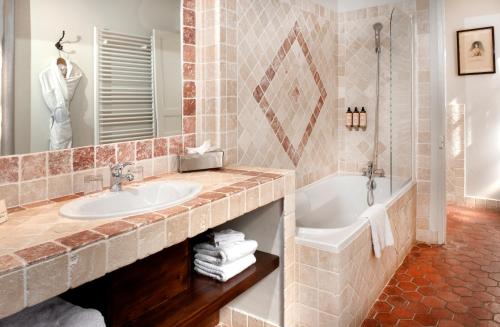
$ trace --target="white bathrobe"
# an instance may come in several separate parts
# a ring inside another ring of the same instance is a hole
[[[39,74],[43,98],[50,112],[50,132],[49,136],[50,144],[50,150],[64,149],[72,147],[72,131],[69,108],[72,98],[82,76],[82,71],[76,66],[66,59],[67,67],[67,71],[66,78],[64,77],[60,67],[57,64],[57,60],[53,59],[50,65]]]

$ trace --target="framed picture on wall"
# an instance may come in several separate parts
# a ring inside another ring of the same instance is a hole
[[[457,31],[458,72],[459,75],[492,74],[496,73],[495,54],[494,27],[483,27],[485,28],[480,28]]]

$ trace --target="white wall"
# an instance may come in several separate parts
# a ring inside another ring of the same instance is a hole
[[[465,104],[465,195],[472,197],[500,200],[500,75],[496,74],[463,76],[458,76],[457,70],[456,47],[456,30],[490,26],[495,26],[497,51],[497,69],[500,69],[500,51],[497,47],[500,43],[500,0],[446,0],[445,14],[446,18],[446,36],[447,104]]]
[[[77,43],[65,45],[65,49],[76,52],[69,58],[78,65],[84,74],[70,107],[74,136],[74,146],[93,145],[93,26],[101,27],[132,34],[151,35],[153,29],[172,31],[179,31],[180,19],[179,0],[84,0],[17,0],[16,5],[16,62],[16,141],[19,145],[16,153],[48,150],[49,114],[41,96],[38,75],[50,62],[53,58],[57,58],[58,52],[54,46],[62,31],[66,30],[66,40],[73,41],[80,37]],[[29,137],[30,141],[25,140]]]
[[[399,3],[402,1],[400,0],[337,0],[337,8],[338,12],[344,12],[366,8],[383,5],[388,4],[392,4]]]

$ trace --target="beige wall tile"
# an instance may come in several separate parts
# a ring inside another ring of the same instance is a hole
[[[253,210],[259,207],[259,187],[254,187],[247,190],[246,191],[246,211],[248,212]]]
[[[260,185],[259,196],[260,196],[259,201],[260,206],[266,205],[274,200],[273,187],[273,182],[268,182]]]
[[[20,185],[20,204],[26,204],[46,200],[47,198],[47,179],[41,179],[37,180],[28,182],[22,182]]]
[[[227,197],[222,199],[211,203],[211,210],[210,227],[214,227],[224,223],[225,222],[229,219],[229,198]]]
[[[232,312],[232,327],[247,327],[248,325],[248,316],[240,311],[234,310]]]
[[[302,305],[298,305],[299,311],[298,309],[299,317],[299,326],[308,327],[313,327],[318,326],[319,312],[318,310]]]
[[[26,294],[24,289],[25,285],[24,273],[23,270],[18,270],[11,273],[1,276],[0,277],[0,319],[21,310],[25,304],[25,298]]]
[[[8,185],[4,185],[0,186],[0,199],[4,199],[8,208],[18,206],[19,204],[19,185],[17,184],[6,184]]]
[[[69,175],[61,175],[48,178],[48,198],[51,199],[61,197],[67,195],[73,194],[72,180],[72,176],[68,174]]]
[[[68,272],[69,260],[67,255],[63,255],[51,260],[42,262],[42,263],[27,267],[26,275],[27,281],[27,305],[31,306],[39,303],[62,293],[69,288]]]
[[[166,221],[167,241],[167,246],[171,246],[175,244],[179,243],[187,239],[189,230],[189,213],[188,212],[169,218],[168,217]]]
[[[233,194],[230,196],[229,203],[229,218],[227,219],[233,219],[242,215],[246,212],[246,196],[245,192],[241,192],[239,193]]]
[[[165,221],[160,221],[155,223],[147,225],[138,229],[138,259],[144,258],[150,255],[160,251],[165,248],[166,244],[167,236],[167,229]]]
[[[70,263],[70,286],[73,288],[81,285],[87,282],[98,278],[102,276],[106,273],[106,244],[103,242],[99,242],[70,253],[69,257]]]
[[[210,208],[209,204],[204,206],[198,207],[193,209],[189,211],[190,216],[189,221],[189,237],[195,236],[207,230],[210,224]]]
[[[108,249],[107,266],[106,271],[109,272],[117,269],[132,263],[137,260],[138,256],[138,240],[137,231],[133,231],[128,233],[124,234],[108,239]]]

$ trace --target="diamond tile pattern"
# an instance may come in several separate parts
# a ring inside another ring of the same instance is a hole
[[[337,115],[336,106],[338,97],[337,64],[337,16],[335,12],[322,9],[312,2],[306,1],[297,2],[258,0],[240,0],[236,3],[238,8],[237,43],[238,96],[237,133],[238,163],[242,165],[261,166],[296,170],[297,187],[303,186],[332,173],[336,172],[338,163],[337,138]],[[324,102],[317,106],[321,97]]]
[[[266,117],[281,145],[295,166],[297,166],[305,147],[314,128],[325,101],[327,93],[308,46],[297,21],[285,39],[259,83],[254,90],[253,95]],[[274,79],[283,80],[292,80],[291,88],[289,83],[273,83]]]
[[[363,326],[496,326],[500,326],[500,214],[492,212],[474,210],[456,207],[448,207],[448,243],[443,246],[429,246],[421,243],[414,247],[373,306]]]

